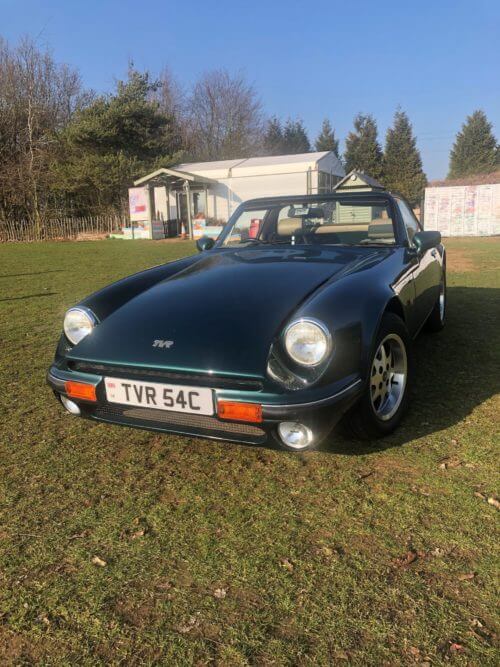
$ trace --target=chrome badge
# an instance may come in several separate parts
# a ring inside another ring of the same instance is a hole
[[[168,349],[173,346],[174,342],[175,341],[169,340],[162,340],[158,339],[154,341],[152,346],[156,348],[159,348]]]

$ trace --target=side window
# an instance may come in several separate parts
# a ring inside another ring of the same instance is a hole
[[[406,203],[401,200],[398,200],[398,205],[406,228],[409,241],[412,246],[413,244],[413,238],[416,233],[421,229],[418,221]]]
[[[251,239],[255,239],[259,236],[267,209],[262,210],[255,210],[243,211],[242,213],[236,221],[229,235],[225,240],[224,245],[230,245],[245,242]]]

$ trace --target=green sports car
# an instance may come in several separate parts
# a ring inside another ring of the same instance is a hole
[[[424,325],[435,331],[443,328],[446,311],[446,255],[438,232],[424,231],[403,197],[380,189],[375,191],[345,192],[252,200],[239,206],[216,241],[206,238],[198,241],[199,254],[146,270],[108,286],[68,310],[54,361],[48,372],[48,381],[60,403],[72,414],[114,424],[256,444],[272,441],[295,452],[318,446],[342,416],[357,436],[371,439],[389,433],[398,425],[407,406],[414,372],[412,341]]]

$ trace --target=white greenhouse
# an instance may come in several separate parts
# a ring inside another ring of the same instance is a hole
[[[217,236],[221,228],[240,203],[252,198],[271,196],[322,193],[330,192],[345,173],[340,161],[332,151],[207,162],[180,164],[170,168],[161,168],[137,180],[129,191],[130,215],[132,225],[127,234],[136,238],[160,238],[166,235],[172,236],[185,232],[195,238],[205,235]]]

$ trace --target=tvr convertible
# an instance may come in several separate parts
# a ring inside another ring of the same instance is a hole
[[[247,201],[235,211],[217,241],[205,237],[197,242],[200,253],[135,274],[102,289],[68,310],[48,381],[58,399],[70,413],[104,422],[168,432],[256,444],[272,440],[284,448],[297,451],[313,448],[328,436],[341,417],[358,438],[376,438],[390,433],[399,424],[407,407],[414,374],[412,342],[424,325],[435,332],[443,327],[446,313],[446,257],[439,232],[423,230],[406,201],[396,194],[381,190],[270,198]]]

